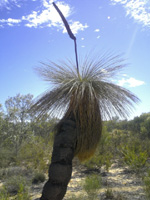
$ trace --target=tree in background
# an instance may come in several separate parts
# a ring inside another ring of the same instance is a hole
[[[6,113],[5,119],[6,125],[6,132],[7,138],[10,138],[11,144],[14,148],[15,146],[15,153],[17,157],[18,152],[23,141],[27,136],[28,128],[28,123],[31,117],[30,116],[28,112],[28,111],[31,106],[33,95],[30,94],[24,95],[17,94],[15,97],[10,97],[5,101]]]
[[[3,122],[3,117],[4,113],[3,112],[2,105],[0,103],[0,134],[1,134]]]

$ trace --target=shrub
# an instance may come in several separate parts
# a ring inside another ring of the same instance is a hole
[[[25,176],[31,173],[31,171],[24,168],[25,167],[14,166],[10,166],[12,167],[4,168],[0,169],[0,179],[6,179],[7,177],[11,178],[9,177],[16,176],[20,176],[18,175],[23,176]]]
[[[9,195],[5,187],[2,187],[0,191],[0,200],[9,200]]]
[[[17,195],[14,200],[30,200],[31,199],[28,191],[25,185],[24,184],[20,184],[18,193],[17,194]]]
[[[127,145],[123,147],[122,148],[123,159],[126,164],[129,165],[132,170],[137,171],[141,170],[141,168],[143,168],[146,164],[147,158],[148,160],[148,155],[146,151],[142,151],[142,150],[141,146],[138,146],[138,151],[137,149],[137,145],[135,149],[134,146],[129,146]]]
[[[126,199],[123,195],[118,193],[116,194],[114,193],[112,189],[108,187],[105,192],[105,199],[119,200],[125,200]]]
[[[108,199],[114,199],[114,195],[112,189],[108,188],[107,189],[105,192],[105,198]]]
[[[146,177],[144,177],[144,190],[146,194],[147,199],[150,199],[150,170],[149,170]]]
[[[88,198],[91,199],[95,199],[97,196],[97,191],[101,188],[102,182],[101,176],[99,175],[94,174],[87,176],[84,181],[83,186],[83,188],[86,192],[88,194]]]
[[[38,173],[35,173],[34,177],[32,179],[32,183],[35,184],[41,183],[45,181],[45,179],[46,179],[44,174],[40,172],[36,172]]]
[[[13,200],[29,200],[31,199],[27,188],[25,184],[22,182],[23,183],[19,183],[19,184],[16,188],[16,185],[13,189],[14,192],[14,188],[16,190],[17,194],[16,194],[14,198],[13,196]],[[8,193],[12,192],[12,187],[10,191],[10,187],[7,186],[9,185],[11,183],[15,184],[14,183],[14,180],[13,182],[11,178],[11,181],[9,180],[9,184],[8,184],[8,182],[5,186],[4,185],[0,191],[0,200],[8,200],[12,199],[11,195]],[[14,193],[13,194],[14,196]]]
[[[44,139],[43,138],[38,136],[39,137],[34,137],[30,142],[26,143],[23,144],[19,153],[18,160],[18,161],[21,166],[23,162],[28,168],[33,169],[34,169],[45,172],[48,168],[48,161],[50,160],[51,156],[51,145],[50,147],[48,143],[46,146]]]
[[[8,148],[4,147],[1,147],[0,150],[0,168],[7,167],[10,163],[14,161],[15,157],[14,159],[13,151]]]
[[[8,193],[8,194],[12,195],[16,195],[17,194],[21,191],[25,193],[28,192],[27,183],[27,181],[21,177],[19,176],[13,176],[7,180],[6,181],[4,185],[5,188]]]

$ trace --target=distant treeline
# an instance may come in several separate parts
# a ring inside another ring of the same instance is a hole
[[[30,148],[30,142],[33,151],[34,144],[38,144],[38,141],[42,147],[43,144],[43,148],[46,148],[46,145],[49,145],[49,150],[52,149],[53,135],[53,128],[56,123],[59,119],[50,118],[50,116],[46,115],[39,119],[36,114],[28,112],[31,105],[33,101],[33,95],[29,94],[25,95],[18,94],[14,97],[9,97],[5,102],[5,107],[4,109],[0,103],[0,158],[1,162],[0,163],[0,167],[4,167],[11,163],[18,162],[24,151],[24,157],[26,152],[24,148]],[[115,117],[111,120],[104,122],[104,126],[108,133],[114,133],[119,134],[119,130],[122,133],[127,134],[131,131],[133,135],[136,134],[140,135],[141,138],[150,138],[150,113],[145,113],[138,117],[136,117],[132,120],[128,121],[129,120],[119,120],[119,118]],[[43,143],[41,144],[41,140]],[[29,155],[26,157],[30,157]]]

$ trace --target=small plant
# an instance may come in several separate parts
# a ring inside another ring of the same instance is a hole
[[[105,195],[106,199],[113,199],[114,197],[114,195],[112,189],[108,188],[107,189],[105,192]]]
[[[107,189],[105,192],[105,199],[109,199],[118,200],[124,200],[125,199],[122,195],[122,194],[117,193],[119,194],[114,194],[112,189],[108,188]]]
[[[146,194],[147,199],[150,199],[150,170],[149,170],[147,175],[148,176],[144,177],[143,181],[144,179],[144,190]]]
[[[46,179],[44,174],[40,172],[39,172],[35,173],[35,174],[32,180],[32,183],[35,184],[41,183],[45,181],[45,179]]]
[[[9,195],[5,187],[2,187],[0,191],[0,200],[9,200]]]
[[[6,188],[7,193],[13,196],[18,194],[20,191],[20,189],[21,191],[22,189],[25,194],[28,190],[27,185],[26,187],[27,183],[26,180],[19,176],[14,176],[12,177],[6,181],[5,185],[4,183],[5,190]]]
[[[24,186],[26,185],[20,184],[19,190],[17,194],[17,195],[14,200],[30,200],[31,199],[28,191],[26,187]]]
[[[100,175],[93,174],[88,176],[87,176],[84,181],[83,185],[83,189],[85,190],[88,195],[88,198],[91,199],[95,199],[97,196],[97,191],[101,188],[102,180]]]
[[[121,194],[117,194],[116,199],[117,200],[125,200],[125,197]]]

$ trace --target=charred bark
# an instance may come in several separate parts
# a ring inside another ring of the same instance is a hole
[[[67,188],[67,186],[71,178],[72,172],[72,161],[74,156],[76,143],[77,139],[76,138],[76,125],[74,120],[68,119],[70,120],[62,120],[57,127],[57,129],[54,141],[52,157],[51,162],[49,169],[49,178],[45,185],[44,186],[40,200],[62,200],[66,192]]]

